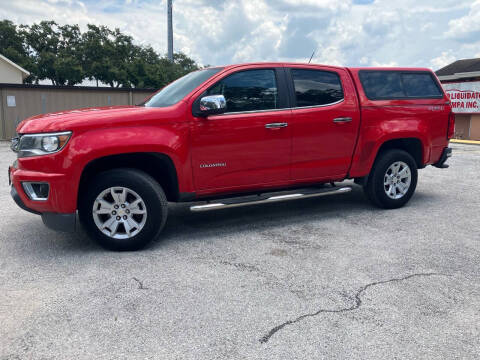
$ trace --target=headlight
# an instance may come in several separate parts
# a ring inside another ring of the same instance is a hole
[[[54,153],[60,151],[66,144],[70,138],[72,133],[70,132],[61,132],[57,133],[31,134],[21,135],[15,148],[18,153],[18,157],[24,157],[44,155]]]

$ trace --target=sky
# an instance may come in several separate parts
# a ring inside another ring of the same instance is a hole
[[[480,0],[205,0],[174,0],[173,7],[174,39],[174,51],[182,51],[203,65],[221,65],[235,63],[259,61],[284,61],[307,62],[314,50],[313,63],[349,66],[403,66],[428,67],[436,70],[458,59],[480,57]],[[166,0],[0,0],[0,19],[9,19],[18,24],[30,24],[44,20],[53,20],[61,24],[79,24],[82,29],[89,23],[117,28],[132,36],[137,43],[151,46],[161,54],[166,54],[167,36]]]

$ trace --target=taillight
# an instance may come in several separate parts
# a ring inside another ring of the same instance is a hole
[[[448,126],[447,135],[447,139],[451,139],[454,135],[455,129],[455,116],[453,112],[450,112],[448,120]]]

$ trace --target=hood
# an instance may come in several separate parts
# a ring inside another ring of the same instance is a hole
[[[109,127],[121,125],[128,125],[128,123],[137,123],[142,120],[165,119],[171,119],[172,111],[172,107],[164,108],[158,108],[135,106],[112,106],[110,107],[99,107],[73,110],[44,114],[33,116],[24,120],[18,125],[16,130],[18,134],[33,133],[39,133],[80,130],[82,128],[86,128]]]

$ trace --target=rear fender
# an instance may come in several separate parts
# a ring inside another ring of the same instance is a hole
[[[381,147],[390,140],[411,139],[417,139],[421,142],[422,152],[420,168],[427,163],[430,157],[430,145],[427,137],[422,132],[418,131],[401,130],[389,133],[385,133],[383,128],[370,128],[362,134],[361,134],[354,154],[351,168],[349,172],[349,178],[357,178],[367,176],[370,172]]]

